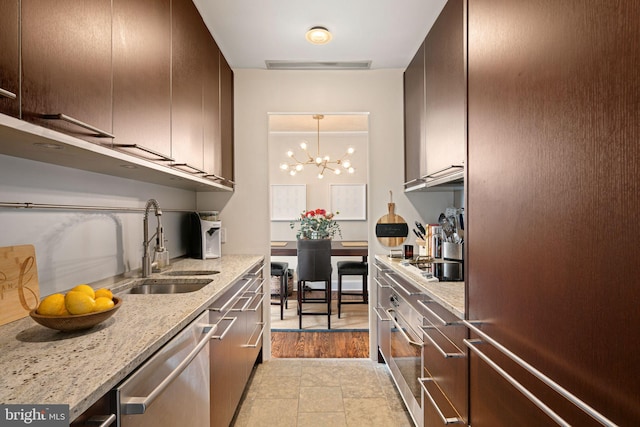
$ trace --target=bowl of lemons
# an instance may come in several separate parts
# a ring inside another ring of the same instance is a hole
[[[46,327],[62,331],[77,331],[91,328],[108,319],[118,310],[122,303],[121,299],[114,296],[109,289],[102,288],[95,290],[89,285],[83,284],[75,287],[65,294],[57,293],[43,298],[38,307],[29,313],[30,317],[38,323]]]

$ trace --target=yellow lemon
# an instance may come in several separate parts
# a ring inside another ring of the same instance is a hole
[[[99,311],[103,311],[113,307],[114,303],[112,299],[107,297],[99,297],[95,299],[95,306],[94,311],[99,312]]]
[[[105,297],[109,299],[112,299],[113,297],[111,290],[104,288],[100,288],[95,291],[95,298],[96,300],[101,297]]]
[[[80,284],[82,285],[78,285],[71,290],[74,291],[82,292],[91,297],[95,299],[95,293],[92,287],[86,284]]]
[[[83,292],[73,290],[68,292],[65,296],[65,305],[70,314],[76,315],[89,313],[94,311],[96,304],[95,299]]]
[[[38,314],[45,315],[52,315],[56,316],[68,314],[65,305],[65,296],[59,293],[47,296],[43,299],[36,310]]]

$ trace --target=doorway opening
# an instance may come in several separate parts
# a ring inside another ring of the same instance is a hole
[[[287,264],[287,299],[280,307],[280,277],[271,277],[272,300],[270,321],[272,357],[369,357],[369,316],[368,304],[342,304],[340,319],[337,308],[338,274],[337,263],[341,261],[362,261],[362,256],[332,256],[332,304],[331,329],[327,329],[327,315],[303,316],[301,330],[297,310],[297,259],[295,252],[284,255],[274,255],[284,245],[295,248],[296,235],[299,228],[299,218],[303,211],[322,209],[335,215],[334,219],[341,229],[332,239],[334,244],[346,245],[352,242],[363,244],[366,252],[369,226],[368,203],[368,142],[369,113],[337,113],[311,112],[307,113],[269,113],[268,162],[269,166],[271,261]],[[362,278],[353,276],[343,276],[343,291],[354,291],[362,288]],[[296,171],[295,166],[315,157],[319,153],[324,161],[328,155],[329,167],[324,169],[314,162],[308,162]],[[312,290],[304,288],[308,297],[315,296]],[[354,299],[359,297],[347,295],[344,300]],[[349,147],[355,150],[345,156]],[[350,165],[343,165],[345,158]],[[306,143],[306,151],[300,145]],[[350,174],[348,167],[354,170]]]

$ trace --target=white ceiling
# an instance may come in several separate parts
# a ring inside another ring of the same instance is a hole
[[[193,0],[230,66],[234,69],[247,68],[266,69],[265,60],[310,61],[371,61],[371,69],[396,68],[404,69],[413,57],[447,0],[328,0],[320,1],[298,0]],[[332,32],[334,38],[329,44],[318,46],[310,44],[305,38],[306,31],[313,26],[324,26]]]

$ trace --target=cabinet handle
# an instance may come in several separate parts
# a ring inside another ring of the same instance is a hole
[[[41,116],[43,119],[50,120],[62,120],[75,125],[86,129],[92,131],[96,133],[98,137],[102,137],[115,138],[115,136],[107,132],[69,116],[61,113],[55,114],[45,114]]]
[[[131,148],[139,150],[159,157],[158,161],[174,161],[174,159],[170,157],[145,147],[138,144],[123,144],[115,143],[111,146],[118,148]]]
[[[190,165],[186,163],[172,163],[168,165],[175,168],[185,167],[194,171],[193,173],[196,174],[205,174],[206,172],[200,169]]]
[[[437,328],[437,327],[427,320],[430,324],[430,326],[423,326],[422,328],[426,337],[441,355],[445,358],[461,358],[467,355],[461,350],[447,337],[441,332]],[[460,352],[454,353],[448,353],[427,333],[427,329],[435,329],[456,348]]]
[[[377,277],[374,277],[374,281],[377,283],[378,287],[383,288],[391,288],[391,286],[387,284],[383,284],[383,283],[379,281]]]
[[[206,325],[204,330],[208,330],[205,335],[192,350],[162,381],[148,396],[130,397],[125,400],[122,405],[124,414],[144,414],[146,410],[165,389],[181,374],[209,342],[217,328],[217,325]]]
[[[435,400],[431,394],[428,390],[425,384],[427,382],[431,382],[435,383],[435,380],[432,378],[417,378],[425,394],[428,398],[442,420],[444,425],[453,424],[463,424],[464,422],[460,416],[446,418],[443,413],[435,401]],[[443,392],[443,394],[449,403],[450,401]],[[455,408],[452,407],[456,413]]]
[[[239,289],[223,306],[218,308],[214,307],[210,307],[209,310],[220,312],[222,312],[226,310],[229,305],[236,302],[236,298],[242,293],[244,292],[247,286],[251,281],[253,279],[247,278],[245,278],[241,280],[243,280],[247,281],[247,284],[246,284]]]
[[[583,401],[561,386],[498,342],[482,331],[474,325],[478,321],[468,321],[466,320],[462,322],[474,333],[480,336],[482,340],[475,339],[473,340],[467,339],[463,340],[467,346],[494,369],[509,382],[544,412],[561,425],[570,425],[550,409],[528,390],[514,379],[496,363],[478,349],[475,345],[484,341],[487,342],[525,370],[579,408],[585,413],[604,426],[611,427],[616,427],[617,425]]]
[[[103,427],[108,427],[112,425],[117,419],[116,414],[111,414],[109,415],[98,415],[90,417],[84,424],[88,426]]]
[[[392,271],[392,270],[388,268],[384,268],[382,267],[376,262],[374,265],[377,270],[381,273],[384,273]]]
[[[14,93],[4,89],[0,88],[0,96],[6,97],[12,99],[16,99],[17,97],[18,96]]]
[[[406,333],[400,324],[395,320],[391,314],[391,312],[395,312],[397,310],[391,309],[387,309],[386,312],[388,313],[389,319],[396,327],[398,330],[409,343],[417,347],[423,347],[425,343],[412,340],[411,339]]]
[[[387,318],[383,318],[380,313],[381,310],[384,314],[385,313],[385,309],[382,307],[373,307],[373,309],[377,316],[380,321],[390,321],[390,317],[388,316],[385,317]]]
[[[443,319],[427,306],[426,303],[431,303],[434,301],[427,301],[417,300],[417,303],[425,309],[431,315],[443,326],[449,326],[454,324],[458,322],[448,322]]]
[[[386,275],[389,280],[390,280],[398,287],[409,296],[416,295],[420,295],[423,293],[419,292],[410,292],[394,279],[393,278],[388,272]]]
[[[422,178],[417,178],[403,183],[403,186],[407,186],[417,182],[424,182],[424,179]]]
[[[243,296],[239,298],[238,298],[237,302],[238,301],[245,299],[247,300],[243,305],[241,308],[237,309],[232,307],[230,311],[235,312],[245,312],[248,306],[251,302],[252,301],[252,297]]]
[[[266,326],[264,322],[258,322],[257,325],[256,329],[258,328],[257,327],[261,326],[261,329],[256,340],[254,344],[246,344],[241,347],[250,348],[256,348],[261,339],[262,339],[264,332]],[[253,336],[253,335],[254,334],[250,335]]]
[[[227,182],[231,184],[231,185],[235,185],[235,181],[230,180],[230,179],[219,176],[218,175],[209,173],[209,174],[202,176],[205,178],[214,180]]]
[[[439,178],[454,173],[458,171],[458,169],[462,169],[465,167],[462,165],[452,165],[445,168],[422,177],[422,180],[425,180],[425,178]],[[451,171],[447,173],[445,173],[447,171]]]
[[[267,294],[263,293],[261,294],[257,294],[251,299],[255,299],[255,298],[260,295],[262,297],[260,297],[258,302],[254,308],[249,308],[245,311],[250,311],[255,312],[260,308],[264,299],[266,295]]]
[[[223,340],[228,332],[230,331],[233,325],[237,320],[239,318],[235,317],[224,317],[219,320],[219,322],[225,320],[231,320],[231,321],[227,327],[222,333],[222,334],[215,336],[211,335],[211,339]]]

